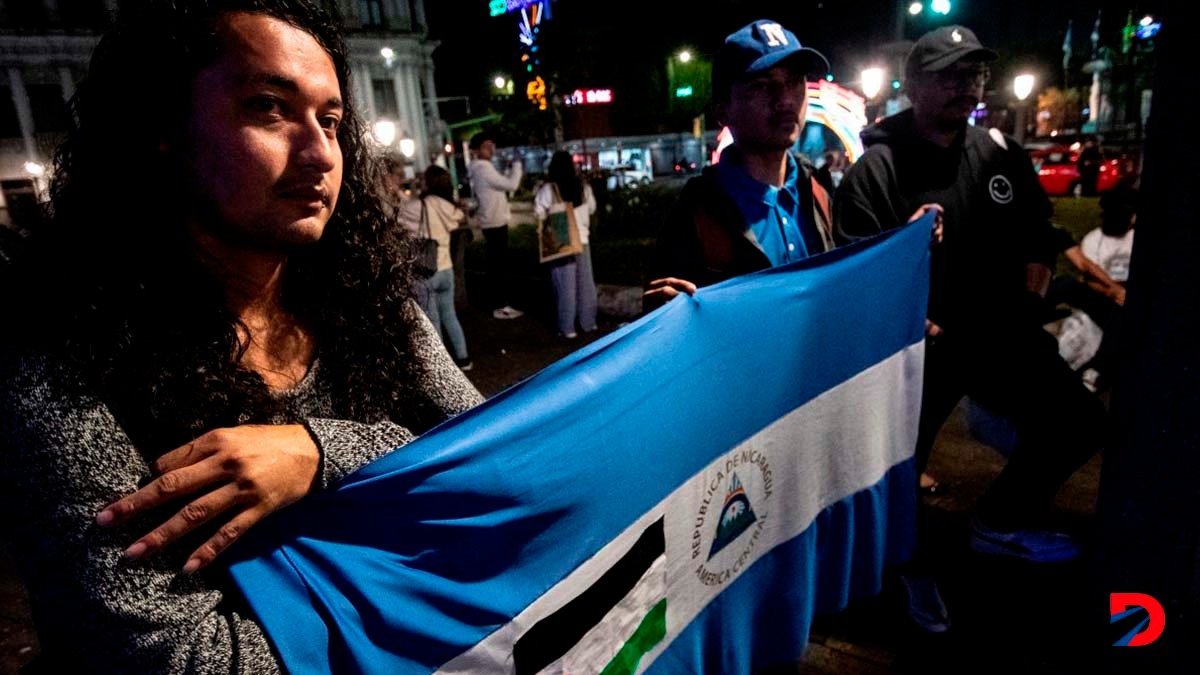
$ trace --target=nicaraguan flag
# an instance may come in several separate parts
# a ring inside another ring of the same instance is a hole
[[[884,566],[908,557],[913,539],[915,500],[914,449],[920,400],[930,221],[926,220],[868,242],[702,289],[594,343],[349,477],[339,488],[286,509],[256,528],[247,556],[231,572],[291,673],[517,673],[748,672],[754,667],[793,660],[802,655],[813,614],[838,610],[854,597],[878,592]]]

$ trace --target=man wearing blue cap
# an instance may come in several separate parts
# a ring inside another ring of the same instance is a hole
[[[826,58],[817,51],[802,46],[794,34],[773,21],[759,19],[727,37],[717,56],[713,74],[713,93],[718,121],[730,128],[734,143],[722,154],[722,161],[688,182],[660,234],[650,282],[645,298],[647,306],[655,306],[681,293],[739,275],[801,259],[833,248],[829,194],[813,179],[813,168],[790,152],[805,124],[807,75],[820,76],[830,69]]]

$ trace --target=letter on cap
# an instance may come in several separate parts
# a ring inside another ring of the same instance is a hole
[[[781,25],[777,23],[764,23],[759,26],[760,30],[764,33],[767,39],[767,44],[772,47],[785,46],[788,44],[788,39]]]

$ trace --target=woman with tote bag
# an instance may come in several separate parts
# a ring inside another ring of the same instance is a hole
[[[591,188],[577,173],[571,155],[563,150],[553,154],[548,169],[548,180],[537,192],[534,202],[534,213],[539,222],[545,221],[557,203],[567,203],[572,207],[582,251],[576,255],[560,258],[549,263],[557,310],[557,327],[560,335],[569,339],[577,337],[576,327],[587,333],[596,329],[597,293],[593,277],[589,243],[590,216],[596,212],[596,202]]]

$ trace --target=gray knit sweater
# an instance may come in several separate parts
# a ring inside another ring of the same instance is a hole
[[[221,562],[191,577],[180,572],[187,556],[202,540],[186,540],[153,557],[134,562],[123,560],[122,550],[166,518],[164,513],[121,528],[99,528],[94,517],[104,506],[144,485],[151,474],[147,463],[101,400],[69,393],[75,375],[43,359],[26,359],[13,381],[0,383],[0,486],[6,537],[28,583],[45,665],[61,665],[73,672],[272,673],[282,670],[264,633],[246,611]],[[320,490],[335,485],[347,474],[414,438],[408,428],[392,422],[367,424],[335,419],[329,382],[317,362],[297,388],[278,394],[286,411],[272,421],[279,424],[304,423],[322,451]],[[454,365],[428,321],[420,314],[416,354],[420,375],[393,417],[417,429],[441,420],[409,420],[404,410],[440,411],[442,420],[475,406],[483,398]]]

